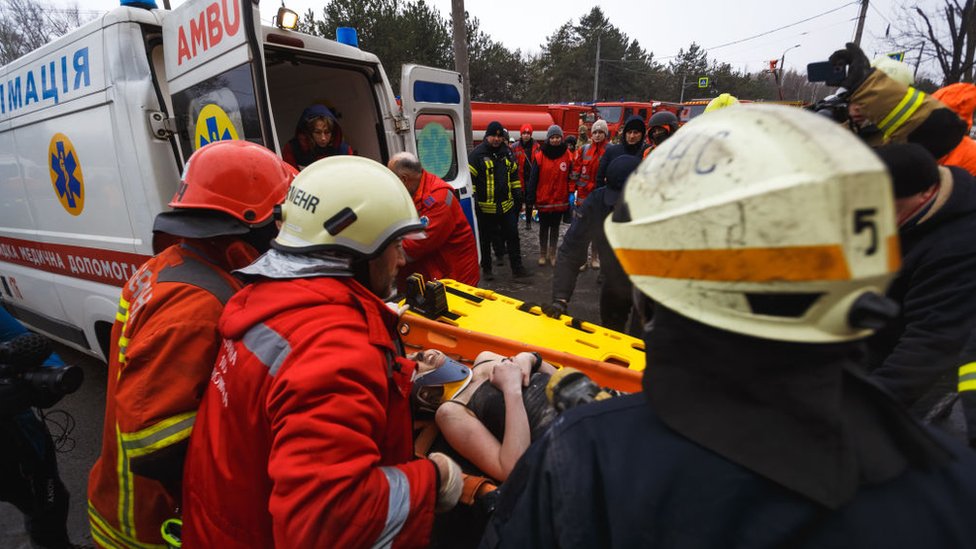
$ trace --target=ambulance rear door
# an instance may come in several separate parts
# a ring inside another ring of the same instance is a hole
[[[476,218],[474,214],[474,202],[469,172],[467,168],[466,130],[464,126],[462,97],[463,91],[461,76],[457,72],[416,65],[408,64],[403,66],[401,78],[401,99],[402,111],[410,126],[410,134],[406,144],[407,150],[416,153],[425,169],[452,185],[458,195],[464,212],[477,237],[478,232]]]
[[[250,0],[189,0],[167,14],[163,24],[164,57],[168,86],[176,122],[178,146],[184,161],[196,150],[210,142],[233,139],[247,140],[277,150],[267,97],[258,5]]]

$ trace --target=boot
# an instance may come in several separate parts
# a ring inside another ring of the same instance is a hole
[[[554,267],[556,263],[556,255],[555,251],[551,250],[549,251],[548,257],[549,265]]]

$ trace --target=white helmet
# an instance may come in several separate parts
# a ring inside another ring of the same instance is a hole
[[[891,58],[885,55],[874,58],[871,62],[871,66],[883,72],[890,78],[906,86],[914,86],[915,80],[912,69],[905,63]]]
[[[852,133],[815,114],[785,106],[768,105],[745,109],[722,109],[692,121],[645,160],[629,180],[612,218],[605,222],[607,237],[634,284],[652,299],[685,316],[725,330],[768,339],[799,342],[832,342],[856,339],[872,333],[850,314],[864,311],[865,302],[878,303],[900,262],[891,186],[888,174],[880,160]]]
[[[372,259],[381,253],[394,239],[423,231],[423,226],[411,198],[399,178],[385,166],[367,158],[343,155],[328,157],[313,163],[300,172],[291,185],[281,210],[282,224],[279,234],[271,244],[275,249],[296,253],[330,250],[348,253],[357,259]]]

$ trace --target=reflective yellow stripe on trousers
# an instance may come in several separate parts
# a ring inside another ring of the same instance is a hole
[[[970,391],[976,391],[976,362],[972,362],[959,367],[959,375],[958,390],[959,392]]]

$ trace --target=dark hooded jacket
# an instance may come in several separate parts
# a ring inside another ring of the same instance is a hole
[[[343,141],[343,133],[340,125],[334,114],[325,106],[316,104],[305,109],[297,122],[294,137],[283,147],[282,158],[297,169],[301,169],[322,158],[338,155],[349,155],[354,154],[352,148]],[[307,125],[311,119],[324,117],[332,120],[334,128],[329,146],[319,148],[308,134]]]
[[[481,547],[643,547],[823,548],[828,547],[973,547],[976,542],[976,521],[971,520],[976,498],[976,454],[921,427],[879,389],[857,373],[858,343],[820,345],[777,342],[739,335],[706,326],[658,306],[653,331],[645,336],[649,357],[641,393],[580,406],[561,415],[544,438],[531,446],[507,481]]]
[[[628,131],[634,129],[641,131],[641,138],[636,145],[630,145],[626,143],[626,138],[622,143],[608,146],[602,158],[601,158],[596,177],[596,188],[602,187],[607,184],[607,169],[611,162],[618,157],[624,155],[632,155],[642,159],[645,142],[645,138],[647,129],[644,121],[640,116],[634,115],[628,118],[624,126],[624,137]]]
[[[624,331],[628,312],[630,308],[632,285],[609,244],[604,228],[604,222],[613,210],[627,179],[640,162],[640,158],[624,155],[611,164],[608,170],[608,186],[597,188],[574,214],[573,222],[567,231],[559,248],[554,272],[552,297],[553,301],[562,300],[569,302],[573,295],[580,267],[586,262],[590,241],[596,247],[600,260],[602,277],[600,304],[601,325],[619,331]],[[603,310],[609,307],[615,310]]]
[[[976,181],[960,167],[940,168],[942,179],[939,194],[932,205],[899,228],[903,265],[886,294],[901,306],[899,316],[868,340],[871,354],[872,377],[888,389],[902,404],[916,406],[916,412],[923,416],[930,409],[933,401],[952,388],[960,353],[976,322],[976,238]]]

